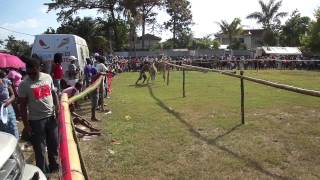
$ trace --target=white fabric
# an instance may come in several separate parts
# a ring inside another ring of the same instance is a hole
[[[108,68],[102,63],[100,63],[96,65],[96,69],[98,73],[105,72],[109,71],[108,70]]]
[[[263,50],[266,54],[283,55],[302,55],[302,52],[298,49],[300,48],[294,47],[269,47],[265,46],[261,48],[263,49]]]
[[[8,111],[6,107],[4,107],[4,104],[2,104],[1,109],[1,114],[0,112],[1,116],[1,121],[2,119],[3,124],[7,124],[8,118]]]

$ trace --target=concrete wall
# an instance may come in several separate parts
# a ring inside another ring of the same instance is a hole
[[[202,49],[198,50],[186,50],[188,51],[182,50],[169,50],[159,51],[161,50],[155,51],[139,51],[133,52],[135,51],[127,52],[115,52],[114,54],[118,56],[131,57],[137,57],[150,56],[148,57],[155,56],[168,56],[172,57],[187,56],[195,56],[197,57],[202,56],[206,56],[210,58],[213,57],[220,57],[226,55],[230,55],[232,51],[219,50]],[[244,50],[233,50],[232,53],[235,56],[249,56],[253,58],[255,53],[254,51]]]

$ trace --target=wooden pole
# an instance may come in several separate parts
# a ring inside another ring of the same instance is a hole
[[[186,97],[185,92],[185,70],[183,67],[183,98],[185,98]]]
[[[296,87],[284,84],[277,83],[265,80],[254,78],[246,76],[243,76],[243,79],[249,81],[259,84],[261,84],[272,87],[298,93],[311,96],[320,97],[320,91],[313,90]],[[232,77],[241,78],[241,76],[239,75],[230,73],[230,72],[213,69],[199,67],[187,65],[183,65],[185,68],[190,69],[194,69],[196,70],[208,72],[208,71],[220,73],[224,75],[230,76]]]
[[[163,63],[163,79],[164,83],[166,79],[166,70],[167,64]]]
[[[167,72],[167,86],[169,86],[170,72],[169,74],[170,70],[170,67],[168,67]]]
[[[244,109],[244,81],[243,77],[244,71],[241,70],[240,73],[241,77],[240,82],[241,80],[241,120],[242,124],[245,124]]]
[[[100,85],[101,86],[100,89],[102,92],[101,91],[102,95],[102,96],[98,98],[101,98],[101,109],[104,113],[105,108],[104,110],[104,103],[105,89],[104,84],[105,78],[104,76]]]

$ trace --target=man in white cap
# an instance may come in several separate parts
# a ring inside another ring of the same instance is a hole
[[[69,58],[70,62],[70,66],[69,64],[68,69],[69,78],[72,79],[76,79],[77,72],[77,68],[75,64],[75,61],[78,59],[74,56],[70,56]]]

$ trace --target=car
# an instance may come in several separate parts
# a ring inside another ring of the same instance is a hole
[[[33,165],[29,164],[26,164],[23,154],[19,146],[18,141],[13,135],[4,132],[0,132],[0,180],[29,180],[33,179],[40,180],[45,180],[47,179],[43,172],[37,167]]]

